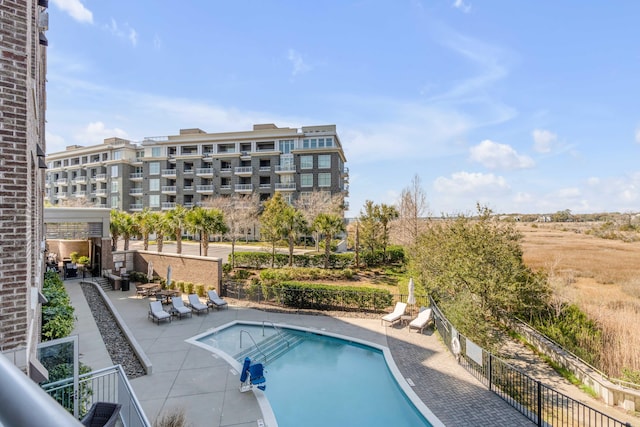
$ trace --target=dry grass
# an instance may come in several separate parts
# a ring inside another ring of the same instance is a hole
[[[524,224],[518,226],[523,235],[523,254],[525,263],[533,269],[541,269],[549,273],[552,285],[559,299],[576,303],[592,318],[597,321],[603,331],[604,351],[601,357],[603,370],[612,376],[621,376],[623,367],[640,371],[640,336],[635,325],[640,325],[640,242],[627,243],[617,240],[605,240],[584,233],[592,224],[572,224],[568,227],[555,224],[544,224],[536,227]]]

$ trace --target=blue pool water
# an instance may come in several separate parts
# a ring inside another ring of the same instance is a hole
[[[387,365],[382,351],[374,347],[313,333],[284,329],[286,336],[297,342],[278,357],[265,363],[267,387],[265,392],[280,427],[317,426],[356,426],[360,425],[372,427],[405,426],[432,426],[409,400],[397,383]],[[252,345],[249,335],[259,344],[277,332],[272,327],[263,327],[242,324],[233,326],[195,339],[200,343],[236,356],[244,349]],[[243,335],[243,349],[239,345],[239,335]],[[304,337],[300,341],[294,337]]]

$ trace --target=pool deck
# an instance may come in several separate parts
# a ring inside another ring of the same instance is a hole
[[[184,410],[189,425],[196,426],[231,427],[258,426],[263,417],[254,393],[239,393],[239,375],[223,360],[200,348],[185,342],[188,338],[235,320],[266,321],[316,329],[347,336],[389,347],[395,362],[403,376],[415,384],[413,390],[433,413],[447,426],[475,425],[492,426],[530,426],[534,424],[484,386],[459,365],[431,329],[419,334],[399,325],[388,327],[382,326],[379,319],[342,318],[308,315],[274,313],[248,308],[231,306],[228,310],[211,311],[207,314],[197,315],[158,325],[147,319],[148,299],[135,297],[135,288],[129,292],[111,291],[106,293],[152,362],[153,373],[130,381],[151,424],[159,417],[177,410]],[[77,322],[73,333],[79,335],[81,361],[95,369],[113,365],[77,280],[67,280],[65,284],[76,312]]]

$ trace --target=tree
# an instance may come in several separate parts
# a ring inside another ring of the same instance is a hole
[[[386,262],[386,250],[389,244],[390,224],[393,220],[398,219],[398,213],[397,209],[393,206],[382,203],[379,207],[377,213],[377,218],[381,225],[382,230],[381,241],[382,248],[383,252],[383,258]]]
[[[361,211],[360,218],[360,239],[364,246],[372,253],[378,250],[382,250],[383,254],[383,258],[386,262],[386,250],[389,244],[390,223],[398,217],[398,211],[394,206],[383,204],[374,204],[372,200],[367,200],[364,207],[364,211]]]
[[[337,234],[345,230],[344,222],[341,216],[333,214],[320,213],[315,219],[313,224],[314,230],[323,235],[325,239],[325,269],[329,269],[330,247],[332,238]]]
[[[188,211],[185,218],[186,229],[193,234],[199,234],[200,238],[200,243],[202,250],[203,256],[208,256],[208,251],[209,239],[212,234],[223,234],[227,229],[224,220],[224,214],[218,209],[211,209],[200,207],[195,207]]]
[[[264,203],[264,209],[260,217],[260,233],[261,239],[271,243],[272,247],[272,252],[271,267],[273,268],[275,264],[275,250],[277,242],[283,238],[283,224],[285,221],[286,210],[290,207],[283,198],[281,193],[277,192],[276,194]]]
[[[126,226],[126,213],[115,209],[110,210],[110,231],[112,242],[112,251],[117,251],[117,244],[119,239],[123,234],[124,230]]]
[[[549,292],[548,286],[542,275],[534,273],[525,266],[520,245],[520,236],[513,224],[491,220],[491,210],[478,206],[478,216],[474,218],[461,215],[453,219],[430,222],[419,238],[416,247],[410,258],[410,267],[419,284],[440,303],[450,319],[464,333],[490,346],[491,340],[490,323],[505,316],[519,315],[528,318],[540,310],[547,300]]]
[[[167,224],[176,240],[176,250],[177,254],[182,254],[182,236],[185,226],[185,220],[188,210],[184,206],[180,205],[176,205],[173,209],[169,210],[166,214]]]
[[[165,235],[174,232],[164,212],[151,212],[151,222],[156,235],[157,252],[163,252],[163,247]]]
[[[334,214],[342,216],[344,209],[344,197],[341,193],[332,195],[327,191],[313,190],[315,191],[302,193],[294,202],[294,207],[298,210],[302,212],[307,223],[312,224],[316,217],[321,213],[330,214]],[[317,252],[319,248],[319,241],[316,229],[312,230]]]
[[[426,194],[421,186],[421,182],[420,177],[416,174],[412,179],[411,184],[402,191],[398,208],[400,229],[399,237],[400,243],[406,246],[411,246],[416,244],[421,229],[421,225],[424,221],[424,217],[428,214],[428,207]]]
[[[231,268],[235,268],[235,245],[238,238],[245,236],[247,231],[257,217],[260,205],[259,199],[259,195],[255,193],[251,195],[244,195],[235,193],[228,197],[217,197],[207,202],[207,206],[220,209],[223,212],[227,227],[227,235],[231,242]]]
[[[306,234],[308,230],[308,223],[304,217],[303,213],[293,207],[288,205],[283,214],[283,221],[281,225],[282,236],[287,240],[289,251],[289,266],[293,266],[293,255],[295,243],[298,238]]]
[[[129,245],[131,237],[137,235],[137,225],[132,215],[126,212],[121,212],[121,234],[124,240],[124,249],[125,251],[129,250]]]
[[[143,240],[143,248],[145,251],[148,250],[149,242],[149,238],[150,234],[154,233],[155,229],[154,218],[151,211],[147,208],[144,208],[143,210],[134,214],[134,219],[137,225],[137,229],[139,234]]]

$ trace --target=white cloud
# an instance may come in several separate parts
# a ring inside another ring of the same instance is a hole
[[[490,140],[484,140],[479,144],[470,148],[470,156],[471,160],[477,162],[490,169],[506,169],[508,170],[530,168],[534,166],[534,162],[530,157],[523,155],[519,155],[511,146],[494,142]]]
[[[155,50],[160,50],[162,47],[162,41],[159,35],[156,34],[153,39],[153,46]]]
[[[299,74],[309,71],[311,68],[303,59],[301,55],[296,51],[292,49],[289,49],[287,58],[291,63],[293,67],[292,74],[294,77]]]
[[[93,23],[93,16],[92,12],[85,7],[80,0],[52,0],[52,3],[62,10],[70,15],[74,19],[79,22]]]
[[[455,0],[452,6],[460,10],[465,13],[469,13],[471,10],[471,6],[470,4],[466,4],[463,0]]]
[[[557,139],[557,135],[547,130],[535,129],[532,134],[534,142],[534,147],[535,151],[542,153],[547,153],[551,151],[553,145]]]
[[[47,131],[46,133],[45,131],[45,139],[47,147],[54,147],[58,146],[60,147],[64,146],[65,142],[65,140],[63,136],[53,134]],[[46,150],[49,151],[51,150]]]
[[[435,180],[434,185],[435,190],[441,193],[458,195],[467,194],[477,195],[490,193],[493,194],[503,194],[509,191],[509,186],[504,178],[493,174],[473,173],[461,171],[461,172],[452,173],[451,178],[439,177]]]
[[[104,26],[110,33],[119,38],[126,39],[135,47],[138,41],[138,35],[137,31],[133,28],[126,22],[121,26],[112,17],[110,24]]]
[[[75,134],[74,137],[77,142],[82,145],[91,145],[103,143],[105,138],[116,137],[127,139],[129,138],[127,134],[124,130],[117,128],[110,129],[106,128],[104,123],[100,121],[89,123],[83,130]]]

